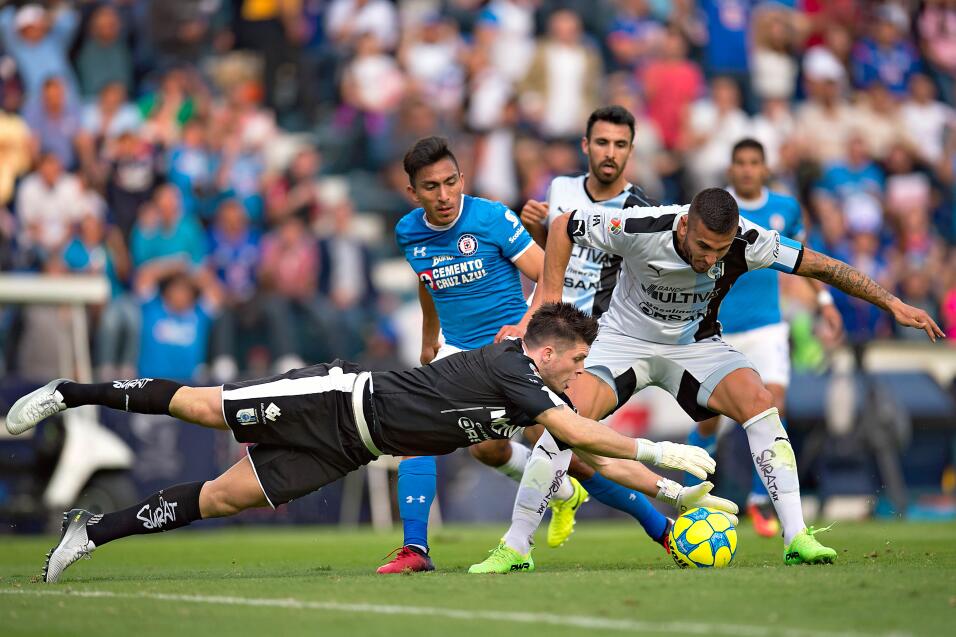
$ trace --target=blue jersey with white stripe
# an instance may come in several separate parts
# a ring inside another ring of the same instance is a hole
[[[474,349],[490,344],[502,325],[518,323],[528,308],[522,290],[519,271],[514,262],[534,243],[516,214],[500,203],[465,195],[458,219],[446,226],[435,226],[427,222],[423,208],[418,208],[405,215],[396,226],[397,242],[406,259],[431,294],[446,343],[462,349]]]
[[[779,295],[779,274],[771,269],[763,269],[749,272],[737,280],[721,303],[719,317],[723,333],[738,333],[781,322]],[[799,202],[794,198],[765,190],[760,201],[755,204],[738,200],[741,217],[766,228],[779,232],[782,236],[802,241],[803,230],[802,215]]]

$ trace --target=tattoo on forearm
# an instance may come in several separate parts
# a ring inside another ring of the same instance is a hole
[[[808,250],[804,257],[802,270],[806,270],[805,274],[831,285],[850,295],[867,301],[887,311],[888,305],[895,297],[871,278],[845,263]]]

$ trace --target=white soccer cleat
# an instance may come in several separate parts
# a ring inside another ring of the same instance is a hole
[[[72,380],[60,378],[52,381],[40,388],[22,397],[13,404],[6,417],[6,429],[12,435],[18,435],[33,428],[40,422],[49,417],[67,409],[63,401],[63,396],[55,389],[61,384]]]
[[[43,568],[43,579],[45,583],[53,583],[57,582],[62,572],[80,558],[91,559],[91,554],[96,547],[94,543],[88,539],[87,530],[87,523],[95,517],[93,513],[80,509],[74,509],[64,514],[63,529],[59,544],[47,554],[45,564]]]

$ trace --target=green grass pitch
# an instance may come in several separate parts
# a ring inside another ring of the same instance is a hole
[[[137,635],[250,635],[461,636],[720,635],[746,637],[870,637],[896,635],[952,636],[956,622],[956,524],[876,523],[839,523],[821,538],[840,552],[837,565],[822,567],[783,567],[780,541],[757,538],[746,523],[742,525],[739,550],[730,569],[683,572],[633,524],[583,522],[565,548],[548,549],[539,533],[535,573],[500,576],[468,576],[466,566],[483,558],[505,527],[445,527],[432,538],[437,573],[381,577],[373,573],[381,558],[400,542],[400,535],[321,528],[257,528],[179,532],[117,541],[71,567],[56,586],[35,582],[53,538],[3,537],[0,543],[0,633],[4,635]]]

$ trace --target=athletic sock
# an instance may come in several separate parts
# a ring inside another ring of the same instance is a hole
[[[505,544],[522,555],[526,555],[530,550],[533,534],[540,524],[553,493],[559,489],[562,480],[566,479],[567,469],[571,462],[572,449],[560,449],[551,434],[546,431],[542,434],[531,453],[518,489],[513,510],[511,525],[504,537]]]
[[[193,482],[173,486],[159,491],[138,504],[123,510],[93,517],[87,524],[87,536],[97,547],[113,540],[133,535],[163,532],[189,525],[192,522],[201,519],[199,496],[204,482]]]
[[[767,490],[766,486],[763,481],[755,466],[752,472],[752,482],[750,492],[748,495],[747,504],[764,504],[770,501],[770,497]],[[781,423],[786,430],[786,421],[781,418]]]
[[[64,404],[69,408],[85,405],[100,405],[119,410],[144,414],[169,414],[169,405],[174,395],[184,384],[164,379],[141,378],[130,380],[119,380],[103,383],[85,384],[70,382],[61,383],[56,389],[63,397]]]
[[[404,539],[403,544],[419,547],[427,552],[428,548],[428,536],[427,532],[430,509],[436,493],[436,461],[434,457],[423,456],[404,459],[400,462],[398,470],[397,495],[400,515],[403,521]]]
[[[508,461],[494,469],[515,481],[520,482],[532,450],[520,443],[513,441],[509,441],[511,450],[511,455]]]
[[[588,491],[590,495],[603,504],[624,512],[635,518],[650,538],[656,541],[660,539],[666,529],[667,518],[655,509],[643,494],[623,486],[596,472],[592,477],[581,481],[582,486]]]
[[[767,490],[783,529],[785,545],[789,545],[793,538],[805,528],[805,524],[802,513],[797,467],[794,452],[780,419],[776,408],[771,408],[753,417],[743,424],[748,440],[754,464]]]
[[[716,456],[717,446],[717,437],[716,433],[709,436],[702,435],[699,429],[699,424],[689,433],[686,444],[703,448],[712,456]],[[685,473],[683,483],[686,486],[692,486],[702,483],[701,479],[689,473]]]

